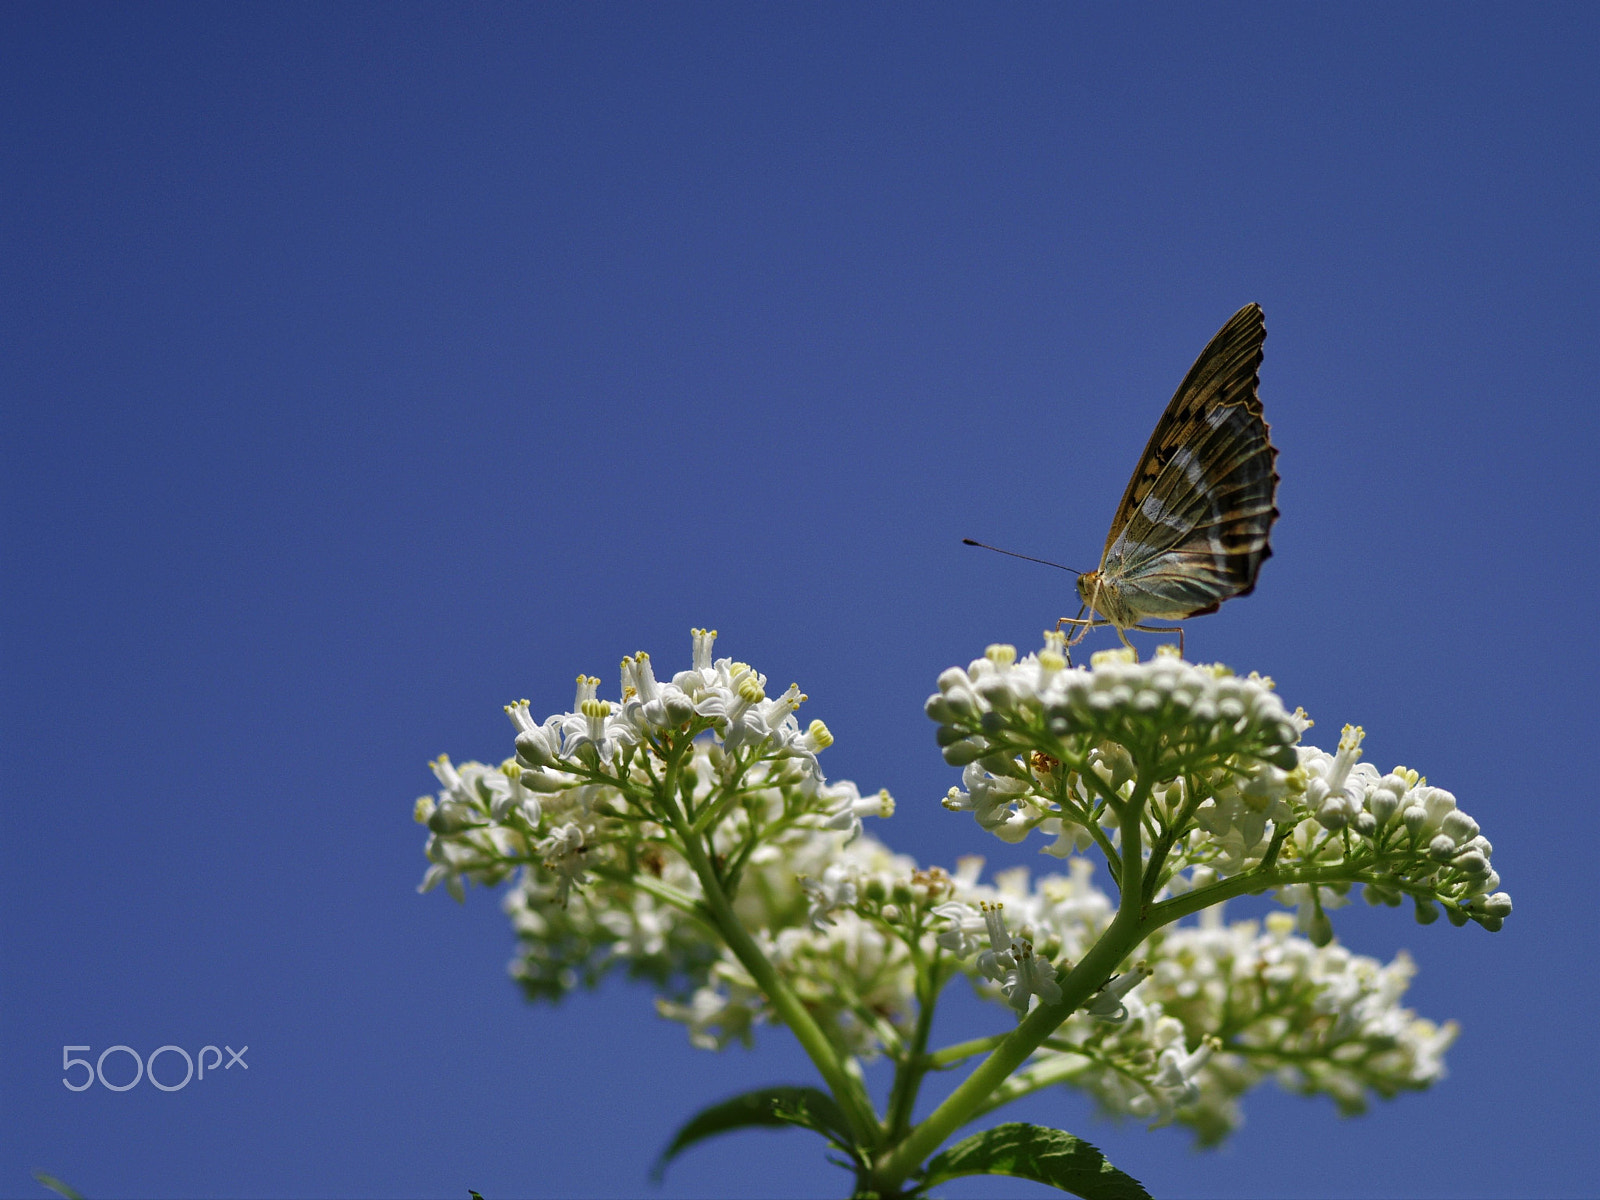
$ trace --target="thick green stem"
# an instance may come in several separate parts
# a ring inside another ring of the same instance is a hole
[[[932,1113],[876,1163],[872,1180],[882,1194],[891,1195],[958,1128],[979,1112],[989,1098],[1077,1008],[1090,998],[1149,933],[1143,918],[1141,816],[1152,782],[1141,774],[1130,800],[1117,804],[1121,828],[1121,897],[1116,917],[1091,949],[1061,983],[1061,999],[1054,1004],[1040,1004]]]
[[[1136,916],[1123,909],[1088,954],[1063,982],[1061,1002],[1037,1007],[932,1113],[878,1163],[873,1176],[875,1184],[886,1194],[892,1194],[913,1171],[957,1129],[975,1114],[992,1092],[1006,1081],[1065,1019],[1092,995],[1145,936]]]
[[[881,1142],[882,1130],[864,1088],[850,1075],[840,1057],[799,997],[794,993],[739,920],[700,839],[686,828],[681,818],[675,822],[687,860],[701,882],[706,908],[727,944],[818,1068],[862,1146],[875,1146]],[[678,758],[669,759],[663,791],[669,793],[676,780]]]

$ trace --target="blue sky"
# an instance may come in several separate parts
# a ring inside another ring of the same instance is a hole
[[[1261,393],[1281,456],[1280,521],[1255,594],[1189,626],[1190,656],[1269,673],[1329,746],[1346,720],[1366,726],[1370,760],[1419,768],[1481,821],[1517,910],[1501,933],[1414,924],[1404,910],[1343,909],[1335,927],[1358,952],[1416,956],[1415,1008],[1464,1026],[1443,1085],[1352,1119],[1265,1087],[1227,1149],[1199,1155],[1181,1132],[1104,1124],[1074,1094],[1036,1098],[1014,1115],[1080,1132],[1164,1197],[1592,1195],[1597,1159],[1592,876],[1596,637],[1598,15],[1592,5],[801,6],[45,5],[3,11],[0,687],[7,864],[0,885],[0,1195],[44,1196],[30,1172],[44,1168],[92,1196],[636,1196],[671,1129],[701,1105],[747,1087],[809,1078],[781,1032],[750,1053],[702,1054],[620,980],[556,1009],[526,1006],[504,972],[513,938],[491,895],[417,897],[424,838],[409,816],[435,753],[497,761],[510,751],[503,702],[564,709],[580,670],[612,680],[625,652],[686,666],[691,625],[720,628],[719,649],[804,688],[837,737],[824,768],[900,800],[881,837],[922,861],[1049,862],[999,845],[936,803],[952,781],[920,708],[939,671],[1003,640],[1027,647],[1073,604],[1068,576],[961,547],[969,535],[1088,569],[1152,422],[1204,342],[1241,303],[1261,302],[1269,330]],[[846,1184],[808,1135],[752,1133],[686,1154],[659,1196],[827,1196]],[[248,1045],[247,1062],[176,1093],[63,1089],[61,1047]],[[951,1034],[999,1028],[1005,1013],[954,1002]],[[949,1196],[1046,1194],[1035,1184],[952,1184]]]

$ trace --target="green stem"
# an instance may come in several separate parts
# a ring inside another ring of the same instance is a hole
[[[912,1130],[908,1136],[879,1161],[874,1172],[874,1183],[889,1195],[960,1126],[968,1122],[992,1092],[1023,1064],[1053,1031],[1100,988],[1122,960],[1138,945],[1145,935],[1137,919],[1125,908],[1063,983],[1060,1003],[1038,1006],[933,1112]]]
[[[863,1086],[848,1073],[842,1060],[808,1010],[771,963],[738,918],[699,837],[692,834],[674,812],[685,856],[701,883],[706,908],[724,940],[816,1066],[843,1111],[861,1146],[877,1146],[883,1132]],[[675,783],[680,758],[676,754],[669,758],[662,792],[669,794]]]
[[[931,1067],[926,1052],[941,985],[941,954],[936,950],[933,962],[919,965],[917,981],[918,1018],[910,1045],[898,1064],[885,1119],[886,1136],[892,1141],[906,1133],[922,1078]]]
[[[991,1051],[1010,1035],[999,1034],[950,1045],[928,1057],[930,1068],[937,1070],[944,1069],[968,1058]]]
[[[1090,1066],[1099,1066],[1122,1076],[1134,1085],[1150,1090],[1148,1081],[1132,1073],[1124,1067],[1093,1052],[1079,1047],[1063,1047],[1060,1057],[1043,1062],[1014,1075],[986,1101],[974,1116],[981,1116],[1043,1089],[1074,1078]]]
[[[1149,933],[1142,911],[1142,842],[1140,818],[1152,781],[1141,772],[1129,801],[1117,803],[1123,843],[1120,852],[1121,898],[1115,919],[1086,955],[1061,983],[1061,1000],[1052,1004],[1040,1004],[935,1110],[875,1163],[872,1180],[881,1193],[891,1195],[959,1127],[972,1119],[990,1097],[1072,1013],[1091,997]]]
[[[1152,907],[1149,914],[1152,930],[1229,899],[1294,884],[1326,885],[1372,883],[1391,888],[1408,895],[1435,898],[1436,892],[1428,886],[1415,884],[1347,863],[1338,863],[1325,866],[1302,866],[1263,871],[1258,868],[1164,901]]]

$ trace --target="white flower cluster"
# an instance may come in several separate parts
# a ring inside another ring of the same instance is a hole
[[[1403,893],[1413,897],[1420,922],[1430,923],[1439,915],[1436,899],[1455,925],[1471,920],[1496,932],[1513,909],[1509,895],[1499,889],[1500,877],[1491,865],[1492,845],[1448,790],[1430,786],[1417,772],[1400,766],[1383,775],[1360,759],[1364,730],[1346,725],[1336,756],[1306,745],[1299,749],[1300,764],[1307,782],[1297,811],[1306,817],[1294,829],[1287,846],[1293,860],[1325,866],[1347,864],[1363,871],[1365,896],[1373,903],[1399,904]],[[1314,911],[1325,901],[1321,894],[1303,887],[1291,896],[1300,904],[1303,928],[1322,929]]]
[[[1360,1111],[1370,1095],[1389,1096],[1426,1087],[1443,1076],[1443,1054],[1457,1034],[1455,1025],[1434,1026],[1400,1005],[1415,968],[1403,953],[1387,965],[1336,946],[1318,947],[1295,933],[1292,915],[1270,914],[1264,930],[1252,920],[1223,925],[1220,909],[1209,909],[1196,926],[1170,928],[1144,944],[1139,961],[1115,977],[1063,1025],[1031,1062],[1023,1078],[1070,1085],[1091,1093],[1108,1113],[1189,1124],[1206,1144],[1221,1139],[1242,1121],[1238,1097],[1271,1075],[1292,1091],[1328,1094],[1346,1111]],[[948,923],[936,943],[968,963],[975,982],[1022,1013],[1031,994],[1056,999],[1023,979],[1004,954],[1035,946],[1064,968],[1083,955],[1110,923],[1115,905],[1091,881],[1093,863],[1073,857],[1070,876],[1047,875],[1030,882],[1025,867],[1000,872],[989,886],[976,882],[981,860],[964,859],[954,879],[958,897],[934,908]],[[1002,911],[1016,926],[1008,935],[995,919]]]
[[[1192,666],[1167,653],[1141,664],[1125,649],[1095,655],[1090,668],[1067,668],[1059,634],[1050,633],[1043,649],[1019,662],[1012,646],[993,646],[969,667],[946,670],[928,703],[947,761],[963,767],[963,789],[951,788],[944,807],[972,812],[980,827],[1007,842],[1019,842],[1035,829],[1055,839],[1047,851],[1060,856],[1096,845],[1112,853],[1123,821],[1136,818],[1146,826],[1145,859],[1158,876],[1152,897],[1187,893],[1254,870],[1275,869],[1284,899],[1300,908],[1302,929],[1324,944],[1332,937],[1325,910],[1340,903],[1351,882],[1361,882],[1369,900],[1390,904],[1412,895],[1422,921],[1437,918],[1440,904],[1452,921],[1498,929],[1512,908],[1490,864],[1491,845],[1451,795],[1402,766],[1384,776],[1360,761],[1361,730],[1347,727],[1337,755],[1295,744],[1310,722],[1301,711],[1287,714],[1267,678],[1234,676],[1221,666]],[[1333,867],[1350,868],[1340,886],[1304,885],[1292,875]]]
[[[581,676],[573,709],[536,723],[526,701],[509,706],[517,753],[498,766],[435,760],[440,792],[416,801],[415,817],[430,829],[423,889],[512,882],[503,904],[520,939],[511,970],[531,997],[554,1000],[619,968],[656,985],[658,1010],[707,1050],[745,1041],[779,1013],[753,976],[771,967],[834,1047],[848,1056],[917,1059],[918,1006],[960,973],[1021,1020],[1034,1007],[1060,1004],[1068,975],[1112,928],[1118,902],[1093,883],[1092,847],[1124,872],[1123,835],[1137,821],[1144,867],[1143,912],[1158,913],[1122,970],[1085,999],[1006,1086],[1010,1098],[1056,1083],[1082,1088],[1110,1112],[1189,1124],[1209,1143],[1239,1124],[1239,1096],[1270,1075],[1290,1089],[1331,1095],[1345,1110],[1436,1081],[1456,1029],[1419,1020],[1400,1004],[1413,969],[1403,955],[1387,966],[1332,945],[1326,914],[1356,882],[1378,903],[1413,895],[1419,911],[1496,928],[1511,908],[1489,863],[1491,846],[1450,795],[1402,767],[1384,776],[1360,762],[1360,730],[1347,729],[1336,755],[1296,744],[1308,720],[1285,712],[1267,680],[1163,656],[1142,665],[1121,651],[1095,656],[1091,670],[1068,668],[1059,634],[1022,662],[1008,646],[944,675],[927,708],[964,783],[944,800],[1008,843],[1039,829],[1067,871],[1033,878],[1021,867],[981,880],[981,858],[924,869],[863,833],[862,819],[892,815],[893,799],[823,778],[817,756],[833,739],[819,721],[800,729],[797,686],[769,700],[764,677],[748,665],[711,657],[714,634],[695,630],[692,667],[661,683],[644,653],[623,660],[620,696],[602,700],[597,679]],[[1300,912],[1224,926],[1217,905],[1233,891],[1274,888]],[[767,960],[735,954],[719,931],[731,912]],[[1170,924],[1188,911],[1201,913],[1198,927]]]
[[[515,756],[495,767],[440,758],[431,764],[443,790],[416,802],[415,816],[430,829],[423,892],[441,884],[460,900],[468,880],[491,885],[515,878],[504,904],[522,943],[511,970],[532,997],[554,999],[620,966],[700,1005],[700,1025],[712,1020],[706,985],[718,969],[719,948],[691,913],[703,894],[668,808],[699,829],[710,855],[739,868],[728,884],[735,910],[749,928],[778,931],[808,912],[817,932],[855,920],[853,870],[888,853],[861,833],[863,818],[891,816],[895,804],[886,791],[863,796],[851,781],[826,782],[816,758],[833,740],[820,720],[802,730],[794,711],[806,699],[796,686],[769,700],[764,676],[746,664],[712,656],[715,632],[694,630],[692,666],[661,683],[644,652],[623,659],[619,699],[600,699],[598,678],[580,675],[573,709],[536,723],[525,700],[505,708],[515,728]],[[749,1022],[760,1014],[752,996],[748,1007],[728,1019]],[[872,959],[870,946],[856,955],[862,963]],[[666,792],[669,759],[675,781]]]
[[[983,859],[974,856],[960,860],[953,882],[956,895],[932,910],[947,923],[935,938],[938,945],[959,959],[973,958],[972,968],[981,987],[999,994],[1019,1015],[1027,1012],[1034,995],[1051,1004],[1061,999],[1053,963],[1068,963],[1082,956],[1108,926],[1115,911],[1110,898],[1090,882],[1095,864],[1084,858],[1073,858],[1068,875],[1047,875],[1030,884],[1028,868],[1015,868],[998,873],[990,885],[977,882]]]
[[[777,965],[827,1035],[846,1053],[868,1060],[899,1044],[914,1018],[915,968],[903,928],[907,918],[948,886],[942,874],[918,879],[912,859],[892,853],[870,836],[859,836],[842,843],[835,837],[820,836],[791,844],[783,854],[765,858],[751,887],[741,890],[742,917],[753,930],[768,959]],[[687,1025],[692,1044],[718,1050],[735,1038],[747,1042],[755,1025],[773,1020],[772,1010],[747,972],[731,953],[725,951],[711,970],[709,980],[685,1002],[657,1000],[659,1014]]]
[[[1165,779],[1177,776],[1196,763],[1246,756],[1291,770],[1299,728],[1265,680],[1256,676],[1240,679],[1222,667],[1189,665],[1171,652],[1139,664],[1126,649],[1095,654],[1092,669],[1067,667],[1062,633],[1050,632],[1043,649],[1018,662],[1014,646],[994,645],[964,670],[955,666],[938,676],[939,693],[929,698],[925,711],[941,725],[939,738],[947,762],[959,766],[975,761],[1002,763],[1020,753],[1037,751],[1069,763],[1085,762],[1090,750],[1109,742],[1160,765]]]
[[[1207,1143],[1218,1141],[1241,1122],[1236,1098],[1270,1075],[1292,1092],[1329,1095],[1346,1114],[1363,1111],[1372,1095],[1390,1098],[1401,1091],[1424,1089],[1445,1076],[1443,1055],[1459,1032],[1453,1021],[1440,1026],[1417,1016],[1400,1003],[1416,970],[1404,951],[1387,965],[1335,945],[1319,947],[1294,932],[1294,918],[1286,913],[1270,913],[1263,928],[1250,920],[1223,925],[1220,910],[1210,909],[1197,927],[1171,929],[1150,948],[1153,976],[1129,1004],[1157,1026],[1176,1021],[1183,1029],[1182,1045],[1195,1045],[1204,1036],[1217,1038],[1216,1052],[1196,1075],[1195,1107],[1174,1113]],[[1138,1113],[1148,1104],[1160,1109],[1159,1093],[1140,1101],[1127,1092],[1124,1077],[1109,1072],[1091,1087],[1104,1103]],[[1158,1043],[1170,1035],[1157,1028],[1153,1038]]]
[[[505,877],[505,862],[535,862],[555,884],[554,901],[566,904],[597,863],[617,858],[599,851],[621,848],[625,857],[643,844],[662,849],[667,840],[661,814],[650,807],[672,745],[691,755],[680,773],[684,803],[707,803],[714,792],[737,801],[714,835],[728,841],[748,832],[750,821],[792,808],[812,812],[812,824],[859,833],[861,816],[891,814],[893,802],[883,793],[864,801],[850,784],[825,785],[816,757],[833,739],[820,720],[802,731],[794,712],[806,698],[794,684],[773,700],[766,696],[766,677],[744,663],[712,658],[715,631],[694,630],[692,667],[658,683],[647,653],[623,659],[620,700],[600,700],[598,678],[579,675],[573,709],[536,723],[526,700],[505,706],[515,731],[515,756],[494,769],[474,762],[455,767],[443,756],[432,765],[444,791],[417,801],[416,816],[433,832],[427,850],[431,865],[420,890],[443,883],[459,900],[465,878],[493,884]]]
[[[767,698],[765,677],[746,664],[726,658],[712,660],[716,630],[695,629],[691,667],[664,683],[657,682],[649,656],[642,652],[622,660],[622,698],[616,702],[598,699],[598,678],[579,676],[574,710],[534,723],[526,700],[506,707],[518,732],[515,741],[518,763],[531,776],[522,782],[538,791],[558,791],[573,786],[573,766],[610,765],[629,747],[653,744],[662,736],[700,721],[703,728],[712,729],[729,754],[752,748],[771,758],[793,758],[817,772],[817,753],[832,741],[821,721],[802,732],[793,713],[806,698],[794,684],[776,698]]]

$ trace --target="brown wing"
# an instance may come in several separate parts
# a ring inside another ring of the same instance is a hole
[[[1202,352],[1159,421],[1118,508],[1102,562],[1102,571],[1132,609],[1144,615],[1178,618],[1214,610],[1222,600],[1252,591],[1261,562],[1270,555],[1269,532],[1277,513],[1275,459],[1257,390],[1265,333],[1262,309],[1251,303],[1235,314]]]

